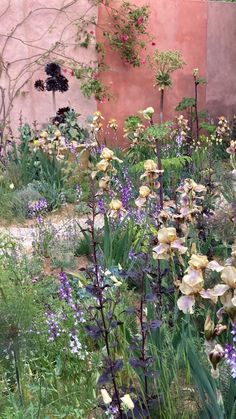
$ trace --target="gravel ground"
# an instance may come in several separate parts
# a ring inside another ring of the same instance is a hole
[[[36,224],[31,222],[24,226],[16,225],[4,226],[0,226],[0,235],[6,235],[11,237],[26,253],[30,253],[32,251],[34,239],[38,236],[39,230]],[[70,232],[74,235],[78,235],[81,234],[81,228],[85,229],[89,227],[86,223],[89,217],[72,217],[63,219],[62,217],[54,216],[56,217],[51,216],[45,221],[49,227],[54,233],[53,233],[58,239],[58,240],[66,234],[67,236]],[[102,226],[102,222],[101,218],[97,218],[96,223],[96,227]]]

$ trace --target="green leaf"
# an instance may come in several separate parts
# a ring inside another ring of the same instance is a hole
[[[69,133],[72,138],[77,138],[78,134],[78,131],[75,129],[71,127],[69,130]]]
[[[179,103],[175,109],[177,111],[183,111],[189,108],[191,108],[195,106],[195,99],[192,97],[184,97],[180,103],[179,101]]]

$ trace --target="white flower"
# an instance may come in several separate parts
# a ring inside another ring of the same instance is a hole
[[[101,393],[103,400],[104,404],[108,405],[109,404],[112,402],[112,399],[106,389],[101,389]]]
[[[115,276],[116,275],[113,275],[109,278],[113,281],[114,285],[114,286],[118,287],[122,285],[122,282],[118,280]]]
[[[121,396],[121,399],[123,403],[123,405],[129,409],[129,410],[133,410],[134,408],[134,404],[129,394],[125,394],[122,398]]]

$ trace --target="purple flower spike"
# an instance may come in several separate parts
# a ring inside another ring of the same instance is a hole
[[[46,314],[47,320],[49,337],[49,341],[53,342],[55,341],[57,337],[59,337],[61,333],[61,329],[59,324],[57,320],[56,314],[51,310],[49,310],[44,314]]]
[[[62,300],[65,300],[73,309],[74,305],[73,302],[72,289],[68,280],[68,278],[65,272],[62,271],[59,275],[59,278],[61,285],[59,289],[59,295]]]
[[[236,378],[236,349],[235,345],[229,344],[227,344],[225,348],[225,355],[226,361],[229,366],[231,370],[231,376],[234,378]],[[233,342],[236,342],[236,324],[233,324],[231,333],[233,337]]]

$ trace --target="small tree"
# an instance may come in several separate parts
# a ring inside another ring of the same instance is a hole
[[[160,100],[160,122],[163,123],[164,105],[164,93],[165,89],[170,88],[172,85],[171,74],[175,71],[182,68],[186,64],[183,59],[180,51],[162,51],[156,50],[151,58],[150,56],[149,59],[150,63],[155,73],[155,87],[157,87],[161,93]]]

